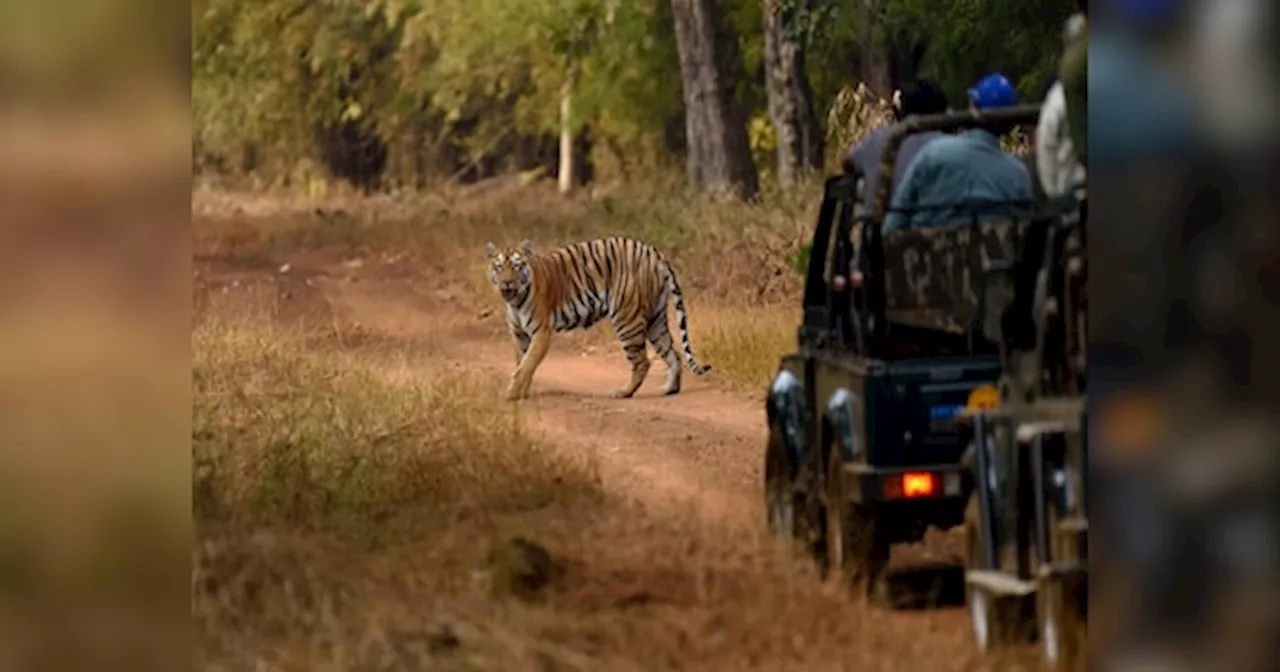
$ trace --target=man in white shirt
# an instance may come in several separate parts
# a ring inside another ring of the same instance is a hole
[[[1065,93],[1061,81],[1056,81],[1049,90],[1044,101],[1035,135],[1036,174],[1045,194],[1051,200],[1062,198],[1073,185],[1083,182],[1085,178],[1085,169],[1079,160],[1071,138]],[[1078,14],[1068,21],[1064,29],[1064,42],[1070,43],[1083,29],[1083,18]]]
[[[1085,170],[1077,158],[1069,132],[1065,97],[1061,82],[1056,82],[1049,91],[1042,108],[1035,135],[1036,164],[1038,177],[1045,194],[1051,200],[1064,197],[1073,184],[1084,182]]]

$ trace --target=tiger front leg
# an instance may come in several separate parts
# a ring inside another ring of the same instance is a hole
[[[511,335],[514,341],[516,348],[516,361],[517,367],[521,363],[530,347],[531,339],[528,333],[520,329],[512,328]]]
[[[549,348],[550,334],[546,329],[534,335],[531,339],[528,347],[512,376],[511,380],[506,392],[506,398],[509,402],[527,397],[534,373],[545,357]]]

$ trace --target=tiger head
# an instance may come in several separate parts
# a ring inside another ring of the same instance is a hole
[[[532,255],[532,242],[526,238],[517,249],[500,250],[491,242],[486,242],[485,249],[489,267],[488,274],[490,282],[507,303],[513,303],[527,294],[532,284],[532,270],[529,264],[529,259]]]

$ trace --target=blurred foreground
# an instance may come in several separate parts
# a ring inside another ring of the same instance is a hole
[[[1092,421],[1097,471],[1091,479],[1096,555],[1091,646],[1099,669],[1270,670],[1279,665],[1280,617],[1275,598],[1280,592],[1280,509],[1275,498],[1280,470],[1277,312],[1280,235],[1274,192],[1277,163],[1275,5],[1258,0],[1174,2],[1170,13],[1115,0],[1091,7],[1090,147],[1092,281],[1102,287],[1091,310]],[[1108,76],[1121,71],[1145,73],[1139,82]]]

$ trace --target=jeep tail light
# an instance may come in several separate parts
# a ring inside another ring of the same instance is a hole
[[[902,474],[901,481],[901,486],[902,496],[906,498],[925,497],[933,496],[937,489],[935,476],[931,473],[909,473]]]

